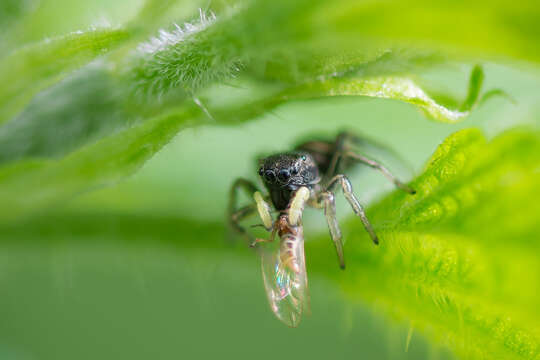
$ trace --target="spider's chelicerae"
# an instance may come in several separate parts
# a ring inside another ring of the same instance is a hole
[[[253,182],[242,178],[237,179],[231,188],[229,210],[229,216],[231,227],[247,238],[251,246],[255,246],[259,243],[273,241],[276,233],[280,239],[279,252],[271,255],[262,251],[263,259],[263,275],[266,290],[272,309],[278,318],[290,326],[296,326],[307,303],[307,278],[305,272],[305,261],[303,247],[303,230],[301,224],[302,213],[305,205],[324,210],[331,237],[335,245],[341,269],[345,267],[342,238],[336,215],[334,189],[339,186],[354,212],[360,219],[375,244],[379,241],[361,205],[353,192],[352,186],[348,178],[341,171],[346,170],[355,163],[362,163],[379,171],[399,188],[411,194],[416,192],[401,182],[379,163],[353,150],[365,140],[345,132],[338,135],[334,141],[310,141],[302,143],[291,152],[281,153],[261,159],[258,172],[269,195],[264,195]],[[254,239],[239,222],[255,212],[259,214],[262,224],[271,234],[270,239]],[[237,196],[240,189],[246,191],[255,201],[251,204],[237,209]],[[271,215],[271,205],[279,214],[274,221]]]

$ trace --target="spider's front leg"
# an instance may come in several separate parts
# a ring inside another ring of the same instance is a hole
[[[241,178],[236,179],[231,188],[229,196],[228,217],[229,223],[232,229],[246,238],[249,244],[253,244],[255,240],[239,222],[252,215],[257,211],[259,214],[264,226],[268,231],[272,226],[272,219],[270,213],[270,207],[266,202],[255,184],[247,179]],[[255,202],[246,206],[237,209],[238,194],[241,189],[251,198],[253,196]]]
[[[323,208],[325,216],[329,230],[331,238],[335,246],[338,257],[339,264],[341,269],[345,269],[345,262],[343,249],[342,234],[337,220],[335,204],[335,198],[334,194],[330,191],[322,191],[316,196],[315,200],[310,203],[311,206],[318,208]]]
[[[345,175],[339,174],[332,178],[329,182],[327,186],[326,191],[330,192],[335,185],[339,183],[341,186],[344,195],[347,200],[353,209],[356,215],[359,216],[366,230],[369,234],[375,244],[379,244],[378,238],[373,229],[373,228],[368,219],[363,208],[356,197],[353,192],[352,185],[349,180]]]

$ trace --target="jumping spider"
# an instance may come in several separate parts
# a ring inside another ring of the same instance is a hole
[[[264,196],[253,182],[240,178],[235,181],[230,191],[229,218],[232,228],[247,238],[252,247],[258,243],[273,241],[277,233],[280,239],[279,251],[272,253],[259,248],[262,259],[262,270],[266,293],[272,310],[281,321],[292,327],[296,327],[299,323],[303,313],[309,306],[309,297],[305,264],[303,228],[301,222],[302,212],[306,204],[324,210],[331,237],[336,248],[340,267],[345,269],[342,236],[336,216],[334,188],[339,185],[355,214],[359,217],[374,243],[378,244],[379,240],[366,216],[365,211],[354,194],[349,179],[340,172],[358,161],[378,170],[399,188],[411,194],[416,192],[398,180],[382,165],[353,151],[356,145],[365,140],[347,133],[340,133],[334,141],[311,141],[303,143],[296,147],[293,152],[276,154],[261,160],[258,172],[268,192],[269,196]],[[258,211],[264,229],[271,232],[271,239],[254,239],[239,222]],[[255,200],[252,204],[237,209],[237,195],[241,188]],[[268,200],[279,214],[274,222],[271,215],[271,207]]]
[[[230,194],[229,219],[232,226],[235,230],[249,239],[251,245],[264,240],[252,238],[240,224],[241,220],[252,214],[257,210],[265,228],[270,231],[274,228],[269,201],[280,215],[289,214],[289,223],[296,224],[302,209],[292,208],[295,193],[302,187],[309,189],[309,196],[306,200],[307,205],[324,210],[331,237],[335,245],[337,251],[340,267],[345,267],[341,232],[336,218],[334,188],[339,185],[355,214],[359,216],[366,230],[376,245],[379,241],[361,205],[353,192],[352,185],[346,175],[340,173],[339,170],[348,168],[355,162],[363,163],[379,171],[399,188],[411,194],[415,194],[414,190],[400,181],[394,176],[381,164],[353,151],[355,144],[365,140],[344,131],[338,135],[335,141],[308,141],[297,146],[293,152],[281,153],[267,157],[261,160],[258,172],[269,194],[265,198],[254,183],[246,179],[238,178],[232,186]],[[242,189],[255,199],[255,203],[239,209],[236,208],[238,189]]]

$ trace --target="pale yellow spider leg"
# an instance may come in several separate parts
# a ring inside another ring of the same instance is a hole
[[[295,193],[290,203],[288,210],[288,216],[289,224],[294,226],[299,224],[305,204],[309,199],[311,194],[310,190],[306,187],[300,187]]]
[[[272,218],[270,213],[271,209],[269,205],[264,199],[262,195],[259,191],[255,191],[253,195],[254,199],[256,203],[258,212],[264,226],[268,231],[272,229],[273,223]]]

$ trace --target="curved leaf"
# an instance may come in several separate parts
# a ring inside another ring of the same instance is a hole
[[[48,40],[19,49],[7,57],[0,60],[0,80],[3,84],[0,88],[0,124],[14,115],[37,93],[58,80],[70,71],[75,69],[106,53],[126,39],[129,34],[123,29],[103,29],[71,34],[58,38]]]
[[[110,184],[114,183],[137,170],[145,161],[161,148],[174,136],[181,126],[186,126],[193,115],[190,109],[148,120],[145,124],[133,127],[84,147],[59,160],[32,160],[20,161],[3,167],[0,171],[0,198],[4,204],[10,204],[9,208],[1,208],[1,217],[3,221],[16,220],[29,213],[38,211],[59,201],[68,199],[79,193]]]
[[[345,79],[332,79],[310,84],[298,90],[298,94],[292,95],[302,97],[308,95],[313,98],[327,96],[363,96],[397,100],[412,104],[419,108],[430,118],[441,122],[454,123],[459,121],[469,114],[468,110],[462,111],[449,109],[439,104],[425,93],[424,91],[409,78],[395,77],[378,77],[380,78],[355,79],[343,78]]]
[[[412,41],[416,50],[430,48],[455,58],[457,53],[474,53],[481,57],[506,57],[539,62],[539,54],[527,50],[535,48],[536,19],[540,11],[536,2],[526,2],[519,8],[500,1],[495,7],[492,3],[476,2],[473,8],[467,2],[457,2],[449,6],[444,2],[423,1],[407,6],[395,1],[373,4],[360,4],[356,1],[342,0],[329,3],[324,1],[246,1],[218,15],[217,20],[208,22],[204,13],[199,20],[174,31],[163,30],[163,46],[143,54],[130,71],[139,90],[153,94],[162,94],[175,89],[194,91],[212,82],[226,79],[245,67],[263,76],[270,67],[270,74],[275,76],[272,66],[277,63],[287,77],[303,82],[364,65],[390,50],[409,47]]]
[[[346,225],[348,270],[336,278],[350,295],[374,302],[394,316],[410,319],[415,328],[434,331],[433,336],[442,337],[463,357],[488,358],[494,354],[503,359],[536,359],[540,346],[539,327],[540,320],[539,291],[540,262],[535,254],[539,246],[540,182],[540,135],[519,131],[512,131],[487,142],[478,130],[465,130],[452,135],[437,149],[424,172],[410,184],[419,192],[413,196],[396,191],[369,209],[367,213],[380,237],[382,246],[373,248],[358,219],[350,219]],[[309,251],[321,254],[315,258],[308,256],[313,268],[326,275],[325,266],[330,266],[327,259],[323,259],[324,251],[330,251],[330,241],[323,248],[319,242]]]
[[[51,94],[59,100],[65,91],[73,106],[65,106],[54,110],[49,114],[45,111],[31,111],[26,119],[22,117],[0,129],[0,148],[4,153],[0,160],[8,164],[0,169],[0,200],[14,204],[7,213],[0,214],[0,219],[9,220],[41,209],[85,191],[115,182],[132,173],[172,138],[187,122],[191,126],[198,126],[210,123],[242,123],[256,118],[289,101],[343,95],[363,96],[392,99],[410,103],[439,121],[454,122],[466,116],[467,112],[452,111],[436,103],[409,79],[391,77],[357,80],[346,78],[333,78],[292,88],[251,103],[194,111],[195,104],[187,105],[176,109],[168,115],[151,118],[139,125],[108,136],[93,144],[87,144],[96,137],[94,133],[103,134],[105,129],[112,129],[115,123],[127,123],[126,112],[119,112],[118,96],[111,96],[108,88],[99,86],[94,90],[89,86],[82,92],[72,90],[69,82]],[[82,115],[77,114],[87,99],[93,99],[94,103],[100,103],[105,113],[88,112]],[[64,134],[70,139],[58,144],[58,134]],[[57,160],[33,160],[59,156],[66,156]],[[95,78],[103,73],[89,72]],[[144,151],[135,147],[144,145]],[[32,163],[32,172],[26,167]],[[66,121],[71,123],[71,127],[66,127]],[[96,171],[101,167],[105,168],[101,171]],[[48,118],[47,123],[41,121]]]

